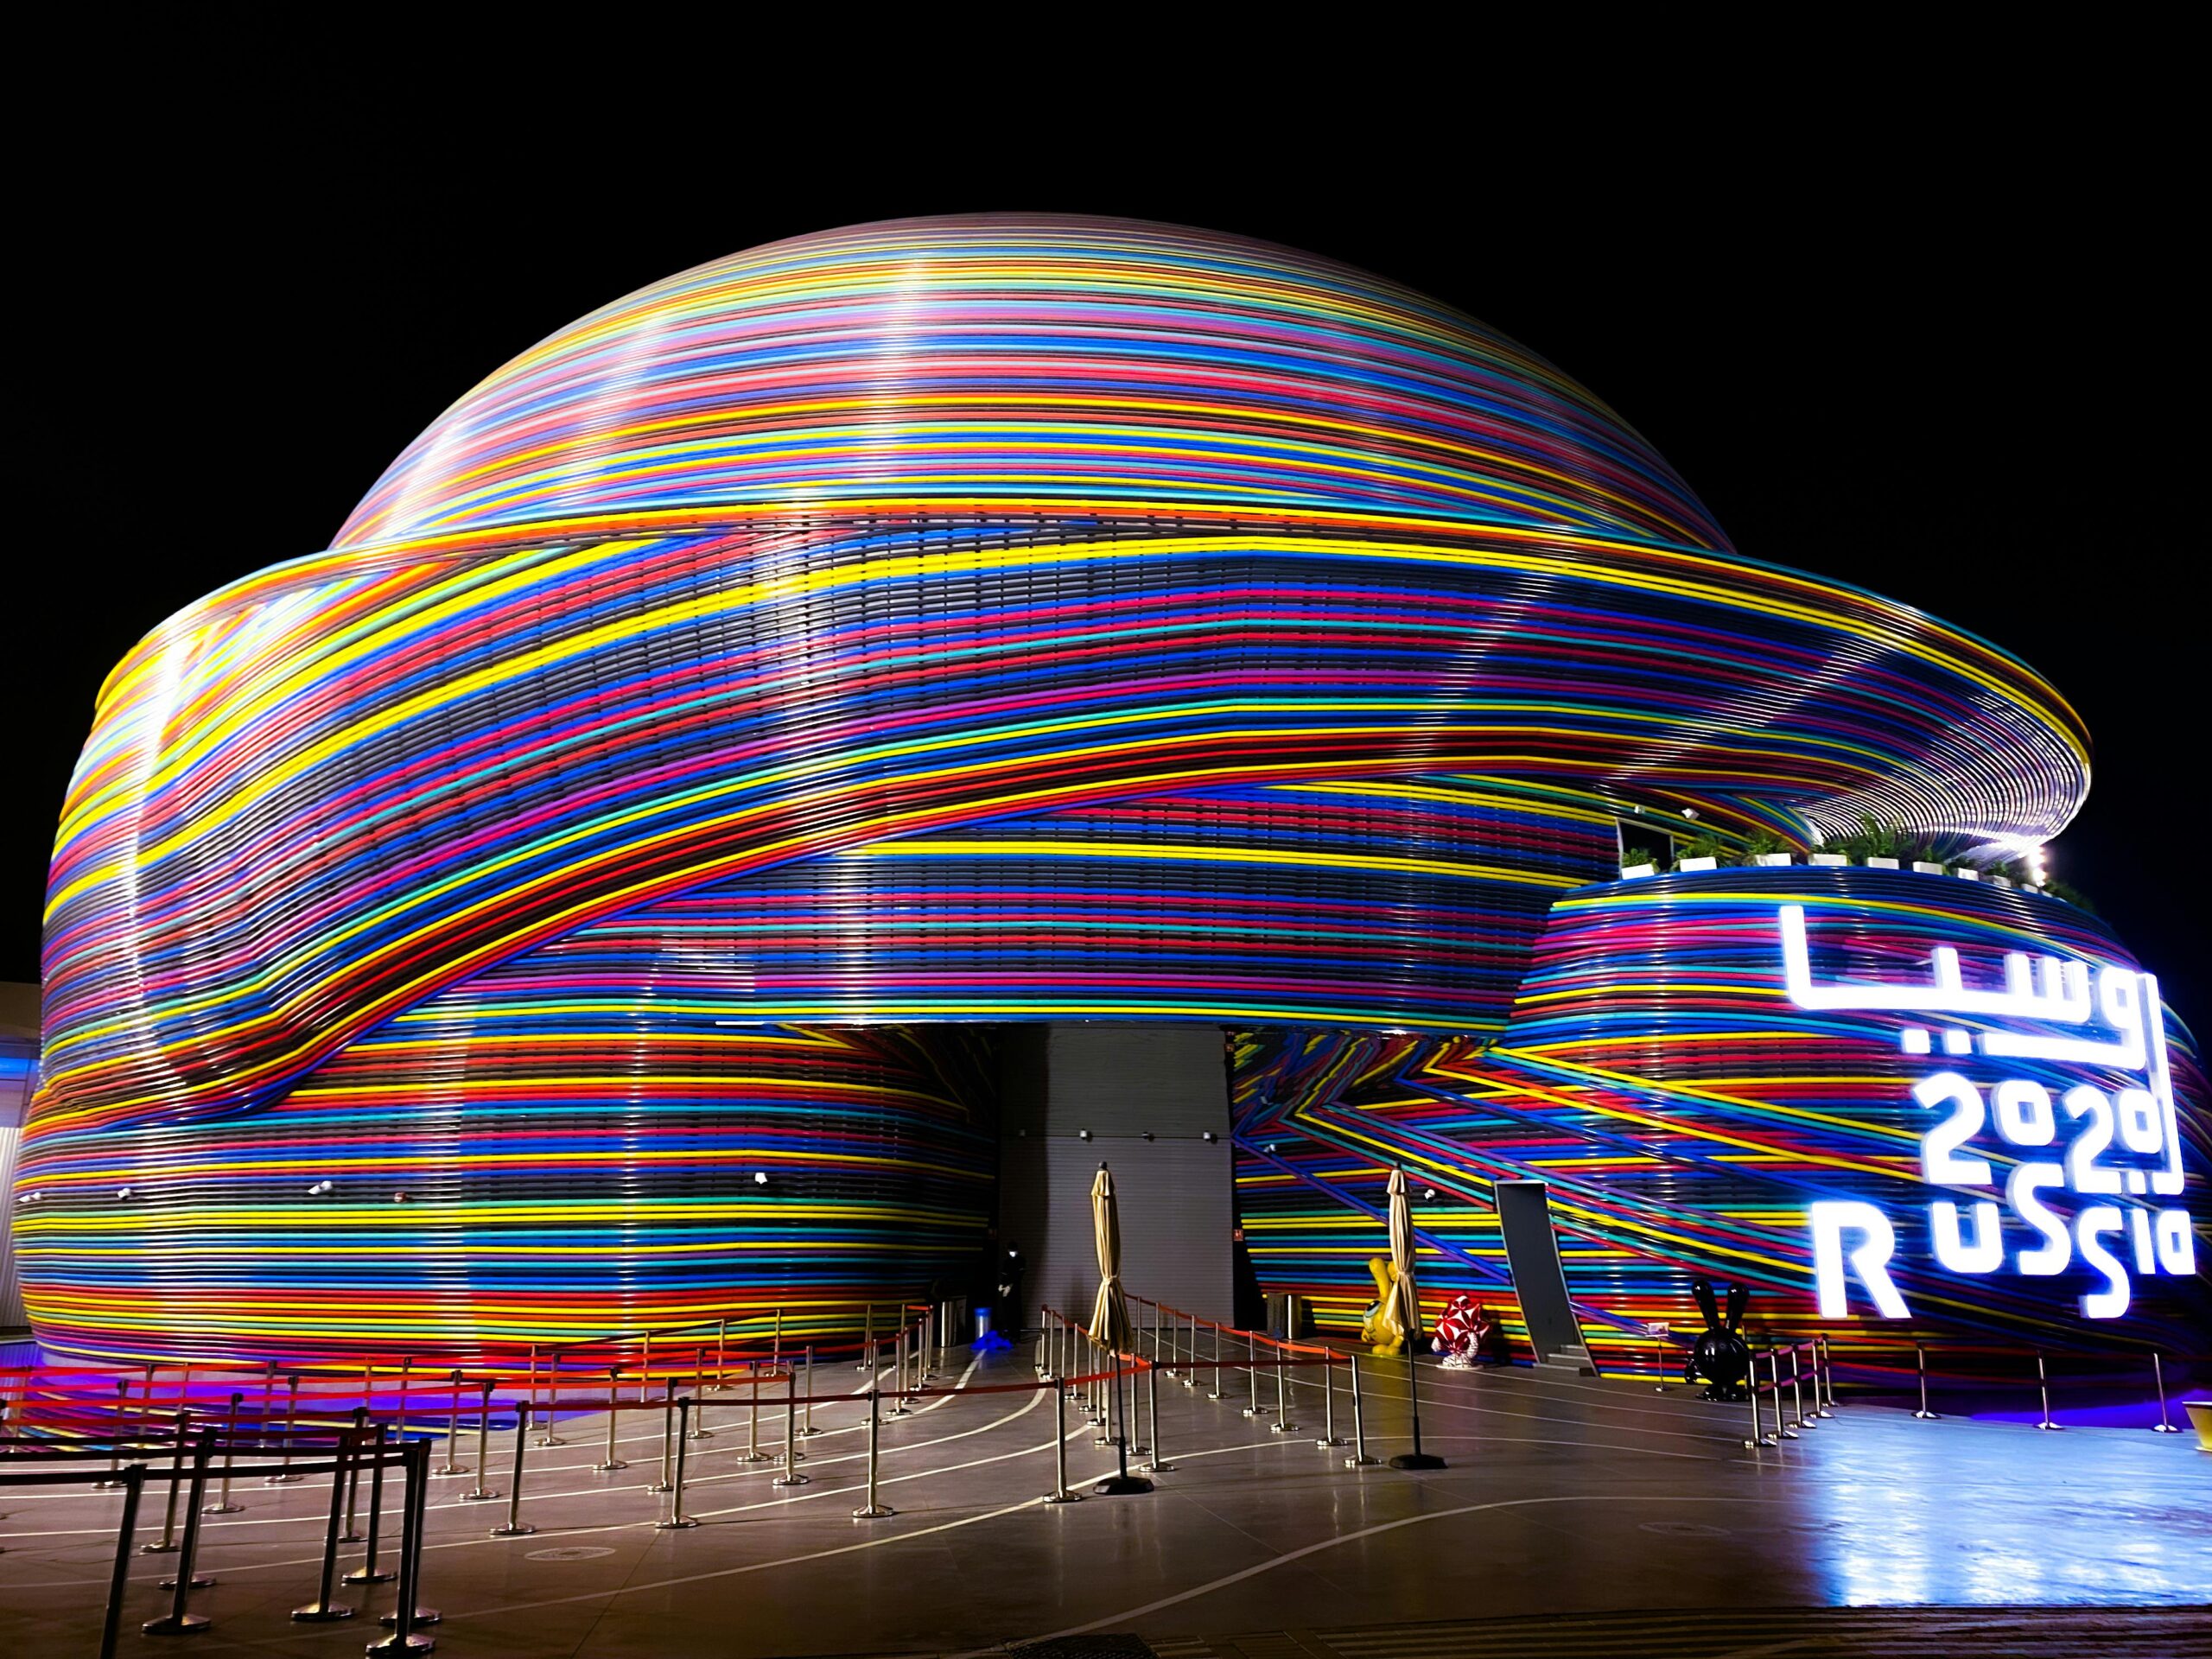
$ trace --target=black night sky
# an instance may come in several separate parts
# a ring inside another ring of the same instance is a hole
[[[2212,1018],[2204,941],[2205,580],[2190,492],[2203,437],[2189,420],[2201,276],[2162,137],[2117,86],[2089,103],[2037,81],[1965,105],[1924,80],[1740,107],[1688,127],[1664,99],[1548,122],[1492,106],[1414,132],[1385,111],[1265,130],[1198,119],[1077,122],[1032,142],[1020,117],[850,130],[868,89],[851,84],[798,135],[791,114],[733,104],[723,124],[646,135],[521,117],[461,133],[416,104],[375,123],[326,120],[313,92],[264,108],[249,91],[134,109],[129,150],[42,137],[39,175],[17,200],[19,321],[16,604],[8,652],[16,797],[0,843],[0,978],[35,978],[45,860],[68,774],[106,669],[165,614],[259,565],[321,549],[392,454],[476,379],[575,316],[668,272],[769,239],[868,219],[995,209],[1098,212],[1206,226],[1315,250],[1417,287],[1517,337],[1599,392],[1675,462],[1745,553],[1863,583],[1986,636],[2037,665],[2081,709],[2096,742],[2093,796],[2050,859],[2119,928],[2201,1033]]]

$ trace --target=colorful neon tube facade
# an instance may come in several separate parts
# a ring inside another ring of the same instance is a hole
[[[1872,813],[1967,853],[2032,847],[2063,828],[2087,789],[2087,734],[2054,690],[2005,652],[1872,594],[1738,556],[1667,464],[1587,392],[1509,341],[1410,291],[1296,252],[1168,226],[1022,217],[868,226],[760,248],[661,282],[564,329],[465,397],[393,464],[327,551],[235,582],[149,634],[107,683],[57,837],[48,912],[43,1079],[12,1208],[30,1308],[44,1340],[79,1353],[459,1353],[811,1303],[825,1332],[860,1298],[912,1295],[960,1273],[992,1213],[988,1026],[1051,1018],[1205,1021],[1239,1033],[1248,1103],[1290,1065],[1430,1071],[1510,1033],[1515,1067],[1587,1066],[1575,1038],[1535,1025],[1536,984],[1616,874],[1622,815],[1680,811],[1808,845]],[[1269,1284],[1345,1293],[1360,1275],[1361,1185],[1416,1144],[1391,1132],[1331,1159],[1312,1225],[1270,1196],[1272,1121],[1243,1128],[1247,1212],[1282,1249],[1256,1253]],[[1861,1194],[1858,1132],[1793,1139],[1770,1207]],[[1709,1236],[1685,1223],[1662,1271],[1577,1280],[1596,1317],[1659,1306]],[[1639,1015],[1630,996],[1589,1042],[1645,1045],[1650,1088],[1685,1075],[1672,998]],[[2027,897],[2004,925],[2016,939],[2124,960],[2056,900]],[[1480,1229],[1486,1142],[1448,1128],[1418,1144],[1464,1175],[1457,1226]],[[1669,962],[1665,921],[1592,950]],[[2051,1304],[2005,1289],[1991,1317],[2032,1324]],[[1805,1266],[1777,1242],[1763,1269],[1777,1287]],[[2202,1109],[2177,1039],[2187,1132]],[[1896,1112],[1878,1089],[1835,1114]],[[1265,1111],[1336,1102],[1286,1090]]]

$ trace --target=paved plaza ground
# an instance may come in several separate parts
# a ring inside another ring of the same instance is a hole
[[[1778,1450],[1745,1450],[1745,1412],[1635,1383],[1545,1372],[1452,1373],[1423,1367],[1423,1425],[1443,1471],[1344,1466],[1345,1449],[1317,1447],[1324,1402],[1311,1384],[1294,1392],[1294,1433],[1243,1414],[1243,1373],[1226,1400],[1163,1379],[1160,1414],[1167,1461],[1153,1492],[1048,1506],[1056,1433],[1052,1395],[1021,1389],[936,1399],[882,1428],[882,1520],[855,1520],[865,1471],[864,1402],[842,1397],[819,1406],[798,1487],[776,1487],[777,1464],[748,1462],[742,1393],[709,1395],[709,1440],[693,1442],[687,1503],[696,1530],[656,1531],[658,1414],[626,1414],[619,1427],[631,1469],[601,1474],[604,1417],[563,1419],[565,1446],[531,1451],[523,1538],[489,1537],[505,1505],[460,1502],[467,1476],[435,1483],[420,1600],[443,1611],[437,1647],[452,1654],[620,1656],[959,1654],[1125,1632],[1186,1659],[1503,1653],[1517,1619],[1542,1614],[1578,1653],[2015,1652],[1977,1643],[2024,1603],[2075,1609],[2043,1622],[2034,1651],[2123,1654],[2197,1651],[2212,1592],[2212,1462],[2188,1435],[1943,1420],[1850,1403]],[[346,1592],[363,1615],[343,1624],[295,1624],[288,1613],[313,1597],[328,1489],[241,1487],[245,1512],[206,1523],[200,1567],[219,1580],[192,1604],[215,1621],[194,1651],[357,1655],[392,1601],[389,1584]],[[0,1652],[45,1656],[94,1652],[119,1499],[109,1494],[17,1489],[0,1495]],[[1897,1636],[1921,1612],[1857,1623],[1834,1637],[1905,1646],[1818,1646],[1820,1622],[1777,1610],[1872,1607],[1993,1610],[1949,1625],[1953,1637]],[[1382,1456],[1407,1447],[1403,1370],[1363,1367],[1370,1449]],[[177,1643],[137,1633],[164,1606],[168,1557],[147,1556],[136,1570],[121,1652],[154,1653]],[[1085,1492],[1113,1460],[1072,1408],[1066,1421],[1071,1484]],[[954,1356],[948,1372],[973,1385],[1031,1382],[1026,1355]],[[492,1484],[505,1488],[512,1435],[494,1437]],[[842,1389],[866,1384],[844,1365],[822,1375]],[[2131,1621],[2097,1608],[2163,1607]]]

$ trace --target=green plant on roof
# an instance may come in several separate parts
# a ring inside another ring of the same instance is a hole
[[[1794,850],[1791,845],[1770,830],[1761,829],[1749,836],[1744,844],[1743,852],[1747,861],[1755,861],[1758,857],[1789,853]]]

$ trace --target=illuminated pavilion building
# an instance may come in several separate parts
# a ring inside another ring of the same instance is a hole
[[[84,1356],[453,1355],[785,1307],[819,1337],[852,1332],[857,1305],[957,1280],[996,1213],[995,1052],[1023,1028],[1100,1023],[1222,1034],[1239,1224],[1260,1288],[1309,1297],[1325,1329],[1357,1326],[1389,1168],[1413,1173],[1429,1300],[1471,1289],[1547,1352],[1566,1338],[1521,1311],[1497,1209],[1502,1185],[1545,1193],[1573,1324],[1601,1368],[1649,1363],[1650,1324],[1694,1328],[1692,1277],[1745,1281],[1770,1325],[1888,1345],[1925,1331],[2097,1347],[2199,1342],[2207,1097],[2190,1041],[2124,946],[2087,912],[1995,874],[2062,830],[2087,791],[2088,734],[2054,688],[2004,650],[1866,590],[1740,555],[1668,464],[1591,394],[1512,342],[1416,293],[1313,256],[1202,232],[1117,221],[1015,216],[869,225],[765,246],[670,277],[577,321],[471,391],[392,464],[326,551],[240,580],[161,625],[108,680],[58,834],[46,925],[42,1065],[12,1205],[28,1307],[46,1344]],[[1691,822],[1725,848],[1781,845],[1779,861],[1623,877],[1622,864]],[[1870,817],[1921,838],[1926,868],[1808,860]]]

